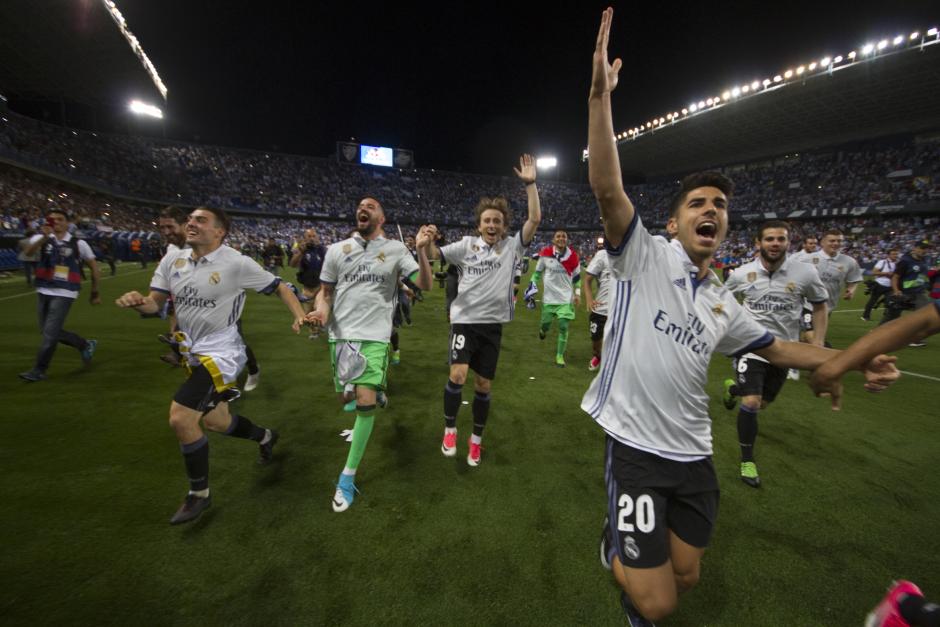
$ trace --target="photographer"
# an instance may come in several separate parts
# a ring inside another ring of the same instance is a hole
[[[928,290],[929,282],[927,275],[929,269],[926,257],[926,251],[930,244],[926,239],[916,243],[910,252],[902,257],[891,276],[891,296],[886,299],[887,304],[884,315],[880,324],[884,324],[898,318],[905,309],[918,309],[925,305],[929,302]],[[923,343],[917,342],[911,346],[923,346]]]
[[[304,298],[303,305],[305,312],[309,313],[312,309],[315,296],[320,288],[320,275],[327,248],[321,244],[317,231],[311,227],[305,231],[303,241],[298,245],[289,262],[290,267],[298,268],[297,279],[301,286]],[[310,340],[319,338],[319,330],[315,326],[308,336]]]

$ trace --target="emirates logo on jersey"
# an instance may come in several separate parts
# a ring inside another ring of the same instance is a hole
[[[215,285],[219,284],[221,280],[221,276],[218,272],[214,272],[210,275],[209,280],[210,285]]]

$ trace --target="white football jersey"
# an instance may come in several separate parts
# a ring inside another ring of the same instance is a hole
[[[602,368],[585,395],[581,406],[610,436],[624,444],[674,460],[691,461],[712,455],[711,423],[708,412],[709,398],[705,390],[710,358],[715,351],[728,355],[741,354],[769,346],[775,338],[751,318],[711,271],[703,281],[696,278],[699,271],[678,241],[667,242],[664,238],[650,235],[636,214],[618,249],[608,248],[612,280],[608,320],[604,335]]]
[[[580,266],[576,267],[570,276],[558,258],[554,257],[539,256],[536,268],[536,272],[542,273],[543,295],[542,300],[543,304],[558,305],[571,304],[574,296],[574,283],[580,279]],[[576,254],[567,247],[564,253],[572,255]]]
[[[595,305],[592,311],[600,315],[608,316],[609,305],[608,301],[611,281],[610,261],[606,250],[598,250],[592,258],[587,268],[587,273],[597,278],[597,286],[593,296],[595,303],[602,303]]]
[[[446,262],[457,266],[459,274],[458,293],[451,306],[451,322],[457,324],[476,324],[503,323],[511,321],[514,315],[513,298],[513,276],[516,265],[523,257],[525,249],[521,232],[503,239],[492,246],[487,245],[481,236],[465,236],[460,240],[441,248],[441,254]]]
[[[820,250],[801,259],[801,261],[815,267],[828,292],[828,305],[830,312],[836,309],[846,284],[855,283],[862,281],[862,272],[857,262],[850,256],[840,253],[833,257]]]

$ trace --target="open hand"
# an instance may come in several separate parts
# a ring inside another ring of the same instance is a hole
[[[534,183],[536,179],[536,163],[534,157],[528,154],[525,154],[520,157],[520,164],[518,168],[513,168],[517,176],[526,184]]]
[[[619,58],[614,60],[612,64],[608,62],[608,55],[607,51],[613,11],[612,7],[608,7],[603,13],[593,57],[593,67],[590,97],[594,98],[613,91],[617,86],[619,72],[622,66],[622,62]]]

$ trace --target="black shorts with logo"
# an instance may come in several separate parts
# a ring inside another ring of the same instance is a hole
[[[451,325],[450,348],[450,364],[467,364],[474,372],[487,379],[494,379],[500,351],[502,328],[502,324],[498,323],[488,324],[455,324]]]
[[[174,396],[173,400],[181,405],[199,412],[206,413],[215,408],[219,403],[233,401],[240,396],[239,390],[233,387],[220,392],[216,388],[210,373],[202,364],[192,368],[189,378],[181,385]]]
[[[592,341],[598,341],[603,339],[604,331],[608,317],[605,315],[599,314],[592,311],[589,317],[589,327]]]
[[[813,323],[813,309],[803,307],[800,320],[800,331],[813,331],[814,328]]]
[[[756,359],[744,357],[740,357],[733,360],[733,365],[736,371],[736,396],[749,396],[754,395],[761,396],[763,401],[770,403],[776,398],[787,379],[788,369],[776,367],[766,362]]]
[[[608,498],[608,513],[612,540],[616,543],[618,556],[624,566],[635,568],[652,568],[665,564],[669,557],[669,531],[673,532],[684,542],[694,547],[703,548],[708,545],[717,517],[719,501],[719,488],[711,457],[692,462],[681,462],[667,459],[623,444],[608,436],[606,442],[605,478]]]

